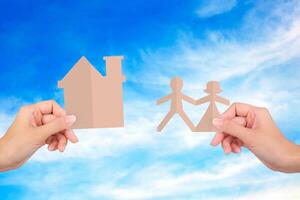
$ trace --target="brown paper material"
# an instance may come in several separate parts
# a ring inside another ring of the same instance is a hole
[[[196,104],[199,105],[209,102],[209,105],[204,115],[196,127],[196,132],[210,132],[214,131],[213,128],[213,122],[212,124],[213,119],[219,117],[220,114],[217,108],[216,103],[217,102],[221,103],[225,105],[230,105],[230,101],[224,98],[216,95],[222,91],[220,87],[220,86],[219,82],[215,81],[211,81],[207,83],[207,88],[203,91],[207,93],[210,94],[198,100]]]
[[[181,91],[183,86],[183,82],[181,78],[176,77],[171,80],[170,85],[173,91],[168,95],[162,98],[157,101],[157,106],[168,101],[171,101],[170,110],[162,121],[156,130],[160,132],[167,124],[174,115],[177,114],[179,115],[190,129],[191,131],[196,132],[210,132],[214,131],[212,122],[214,118],[218,117],[220,115],[216,105],[216,101],[217,102],[227,105],[231,103],[226,99],[217,95],[219,93],[222,91],[219,82],[215,81],[211,81],[207,83],[207,88],[203,91],[209,94],[208,95],[198,100],[194,100],[194,99],[185,95]],[[184,111],[182,101],[186,101],[194,105],[200,105],[209,102],[209,105],[204,115],[196,127],[193,124]]]
[[[172,92],[168,95],[162,98],[157,101],[157,105],[159,105],[166,102],[170,100],[171,102],[170,106],[170,110],[160,124],[156,130],[160,132],[174,115],[177,114],[181,117],[188,127],[193,131],[195,131],[195,127],[191,121],[185,113],[183,109],[183,101],[186,101],[195,105],[196,101],[193,99],[185,95],[181,92],[183,86],[183,82],[181,78],[177,77],[176,77],[171,80],[170,87],[172,88]]]
[[[90,62],[83,56],[80,59],[66,75],[61,81],[58,81],[58,87],[64,89],[64,97],[65,107],[67,114],[73,114],[78,118],[72,128],[97,128],[120,127],[124,127],[122,85],[125,80],[125,78],[122,73],[122,62],[123,56],[114,56],[104,57],[106,64],[106,76],[104,76],[98,72]]]

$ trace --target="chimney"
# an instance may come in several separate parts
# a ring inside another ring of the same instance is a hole
[[[122,61],[124,57],[122,56],[106,56],[102,58],[105,60],[106,66],[106,77],[116,79],[121,79],[123,82],[125,79],[125,78],[122,73]]]

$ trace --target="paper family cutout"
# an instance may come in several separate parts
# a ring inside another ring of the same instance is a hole
[[[58,81],[58,87],[64,89],[64,95],[65,109],[67,113],[76,115],[77,119],[75,123],[71,128],[99,128],[120,127],[124,127],[123,97],[122,88],[125,77],[122,73],[122,64],[123,56],[111,56],[103,57],[106,63],[106,76],[103,76],[83,55],[79,60],[65,76],[61,81]],[[209,132],[213,130],[212,120],[220,115],[216,105],[216,101],[225,105],[230,105],[230,101],[217,95],[222,91],[217,81],[211,81],[207,83],[207,88],[203,91],[209,94],[201,99],[196,100],[182,93],[183,83],[182,78],[176,77],[171,80],[170,85],[173,91],[168,95],[158,100],[157,106],[171,100],[170,110],[157,128],[157,131],[161,131],[175,114],[178,114],[192,131],[197,132]],[[183,100],[194,105],[199,105],[210,101],[210,103],[203,117],[197,125],[195,126],[186,114],[183,108]]]
[[[157,128],[157,131],[161,131],[175,114],[178,114],[193,132],[209,132],[214,131],[213,128],[212,120],[220,115],[216,105],[216,102],[226,105],[230,105],[230,101],[224,98],[216,95],[221,92],[220,84],[216,81],[212,81],[208,82],[205,91],[208,95],[195,101],[193,98],[189,97],[182,93],[183,83],[182,78],[176,77],[171,80],[170,85],[172,92],[168,95],[157,100],[157,106],[168,101],[171,101],[170,110],[162,121]],[[200,105],[209,102],[209,105],[204,115],[198,124],[195,127],[189,118],[184,111],[183,106],[183,100],[194,105]]]
[[[83,56],[79,60],[66,75],[61,81],[58,81],[58,87],[64,89],[64,97],[65,107],[67,114],[74,114],[78,118],[72,128],[97,128],[120,127],[124,127],[123,98],[122,91],[122,87],[125,77],[122,73],[122,62],[123,56],[113,56],[103,57],[106,63],[106,76],[104,76],[98,72],[92,64]]]

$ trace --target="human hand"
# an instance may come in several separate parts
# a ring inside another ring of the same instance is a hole
[[[287,140],[276,125],[267,109],[240,103],[235,103],[218,118],[213,120],[214,127],[216,128],[217,132],[211,143],[214,147],[221,143],[225,153],[229,153],[233,152],[237,153],[240,151],[240,147],[243,146],[247,148],[269,168],[277,171],[288,172],[300,172],[300,147]],[[237,118],[239,122],[237,123]]]
[[[54,101],[50,100],[23,107],[19,111],[13,123],[7,131],[5,135],[0,139],[0,171],[4,171],[18,168],[22,165],[41,147],[47,143],[49,151],[53,151],[57,149],[62,152],[64,151],[68,140],[75,144],[78,140],[74,133],[68,128],[76,121],[76,117],[72,115],[66,115],[65,111]]]

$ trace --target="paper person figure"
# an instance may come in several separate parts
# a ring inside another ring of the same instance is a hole
[[[181,78],[177,77],[176,77],[171,80],[170,85],[173,91],[168,95],[162,98],[157,101],[157,105],[159,105],[169,100],[171,101],[170,108],[170,110],[160,124],[156,130],[160,132],[166,125],[172,117],[176,114],[178,114],[184,121],[191,130],[194,131],[195,129],[194,125],[185,113],[183,109],[183,103],[182,105],[183,100],[195,105],[196,101],[193,99],[185,95],[181,92],[183,86],[183,82]]]
[[[220,115],[216,105],[216,101],[225,105],[229,105],[230,101],[224,98],[217,95],[217,94],[221,92],[220,84],[216,81],[211,81],[207,83],[207,88],[203,91],[207,93],[210,94],[196,101],[197,106],[198,105],[203,104],[207,102],[210,102],[208,107],[203,117],[200,121],[196,127],[196,132],[209,132],[214,131],[213,128],[212,120]]]
[[[122,73],[122,62],[123,56],[114,56],[104,57],[106,64],[106,76],[102,76],[87,59],[83,56],[73,67],[62,80],[58,82],[58,87],[64,89],[64,101],[67,114],[74,114],[78,118],[72,128],[95,128],[118,127],[124,127],[123,107],[122,85],[125,78]]]

